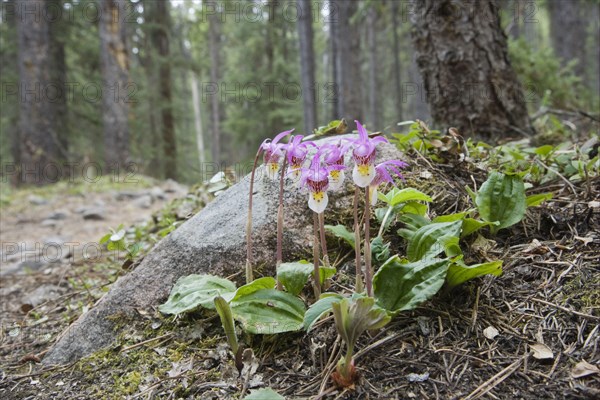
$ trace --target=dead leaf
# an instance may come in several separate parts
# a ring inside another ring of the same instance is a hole
[[[589,363],[584,360],[582,360],[574,366],[571,372],[571,376],[574,378],[581,378],[589,375],[596,374],[600,373],[600,369],[595,365]]]
[[[499,331],[494,327],[493,326],[489,326],[483,330],[483,333],[486,338],[492,340],[499,335]]]
[[[524,251],[524,253],[535,254],[544,254],[548,252],[549,248],[541,243],[538,239],[534,239],[533,240]]]
[[[533,356],[535,359],[542,360],[553,359],[554,355],[552,351],[549,347],[544,344],[540,343],[535,343],[537,344],[530,345],[530,347],[533,352]]]

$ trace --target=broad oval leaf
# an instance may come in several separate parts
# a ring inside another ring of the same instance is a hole
[[[271,277],[262,277],[255,280],[247,284],[240,287],[232,294],[228,296],[222,296],[228,301],[234,301],[239,298],[243,296],[248,295],[262,289],[271,289],[275,288],[276,284],[276,280]]]
[[[273,334],[292,331],[302,330],[305,311],[304,303],[299,299],[291,294],[273,289],[262,289],[257,291],[237,297],[231,302],[231,306],[235,319],[241,323],[245,331],[255,334]]]
[[[446,280],[448,283],[449,287],[455,287],[469,280],[485,275],[490,274],[495,276],[499,276],[503,273],[502,268],[503,261],[498,260],[490,262],[468,266],[461,261],[453,263],[449,266]]]
[[[500,229],[511,226],[521,221],[525,214],[526,206],[525,188],[522,178],[516,175],[508,175],[498,172],[492,172],[477,194],[475,201],[480,214],[485,221],[492,222],[498,222],[498,225],[491,226],[492,233],[496,232]]]
[[[388,193],[384,194],[378,194],[378,198],[393,207],[394,206],[404,202],[415,201],[420,201],[431,202],[432,198],[418,190],[413,188],[408,188],[402,189],[392,188]]]
[[[309,307],[304,316],[303,324],[304,328],[307,332],[311,330],[314,324],[319,320],[326,314],[332,311],[332,304],[335,303],[340,302],[344,297],[341,295],[333,293],[327,293],[322,295],[321,295],[320,299]]]
[[[200,306],[214,310],[214,305],[213,301],[216,296],[226,296],[235,292],[236,288],[234,283],[226,279],[210,275],[204,275],[193,274],[188,276],[180,278],[176,283],[172,289],[169,298],[166,303],[159,306],[159,311],[166,314],[177,314],[192,311]]]
[[[296,296],[300,293],[306,284],[314,268],[312,264],[305,261],[298,261],[300,262],[282,263],[277,270],[277,278],[284,286],[288,292]]]
[[[444,250],[444,245],[439,241],[441,237],[452,236],[459,237],[462,225],[462,221],[453,221],[455,222],[433,223],[424,226],[415,231],[410,240],[407,249],[407,258],[411,261],[417,261],[426,258],[431,258],[436,256]]]
[[[325,225],[325,229],[333,234],[337,237],[345,241],[353,248],[355,248],[355,237],[354,232],[349,231],[344,225],[335,225],[337,226],[329,225]]]
[[[526,203],[527,207],[531,207],[538,206],[544,202],[544,201],[549,200],[553,198],[553,194],[551,193],[541,193],[543,194],[539,194],[531,195],[526,197]]]
[[[391,312],[396,312],[413,309],[423,302],[433,297],[444,284],[450,261],[434,258],[411,263],[401,263],[399,258],[396,256],[391,258],[378,270],[373,279],[374,293],[379,305]]]

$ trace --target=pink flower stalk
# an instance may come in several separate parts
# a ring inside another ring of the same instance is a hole
[[[264,164],[267,170],[267,175],[270,179],[274,180],[280,168],[280,160],[283,155],[283,151],[287,145],[283,143],[278,142],[290,134],[295,130],[291,130],[282,132],[277,135],[273,140],[267,139],[261,144],[260,148],[264,153]]]
[[[342,145],[341,142],[336,145],[329,143],[323,144],[324,161],[327,167],[338,166],[344,166],[343,169],[334,168],[329,170],[330,190],[337,190],[342,188],[345,177],[345,173],[344,158],[349,146],[348,144]]]
[[[408,166],[408,164],[404,162],[397,160],[389,160],[378,164],[375,168],[375,176],[369,185],[370,189],[369,192],[370,196],[370,200],[371,206],[375,205],[378,199],[378,189],[381,184],[386,183],[393,183],[393,178],[389,171],[391,171],[402,179],[404,179],[399,169],[400,168],[404,168]]]
[[[359,121],[354,121],[356,122],[360,138],[348,140],[352,143],[354,148],[352,153],[355,163],[352,174],[355,184],[360,187],[367,187],[375,177],[376,173],[374,164],[376,155],[376,145],[383,142],[388,143],[386,138],[379,136],[371,139],[368,135],[367,131]]]

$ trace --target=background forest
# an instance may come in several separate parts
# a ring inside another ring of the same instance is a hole
[[[270,1],[132,0],[126,1],[48,0],[38,35],[33,35],[32,23],[16,24],[20,6],[13,0],[1,1],[0,48],[2,83],[0,154],[4,164],[20,160],[23,124],[53,127],[59,160],[73,163],[135,162],[135,172],[189,182],[207,178],[221,167],[249,160],[263,138],[292,127],[304,133],[340,117],[361,118],[371,130],[398,131],[398,121],[431,118],[410,38],[411,2],[379,0],[349,1],[274,0]],[[594,0],[499,0],[502,24],[509,39],[509,56],[521,82],[530,115],[545,107],[567,111],[597,112],[599,87],[599,3]],[[48,45],[48,56],[36,58],[50,73],[49,83],[24,88],[18,65],[20,44],[23,52],[38,52]],[[32,95],[50,98],[39,116],[29,112],[19,124],[20,100]],[[107,59],[116,48],[123,66],[115,69]],[[19,39],[19,29],[29,31],[29,42]],[[36,2],[25,2],[35,13]]]

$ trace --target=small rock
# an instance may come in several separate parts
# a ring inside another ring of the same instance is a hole
[[[48,284],[46,285],[42,285],[37,288],[23,299],[23,304],[29,304],[35,307],[43,303],[57,298],[63,294],[65,289],[55,285]]]
[[[186,187],[171,179],[167,179],[163,184],[164,190],[167,193],[175,193],[184,194],[188,191]]]
[[[48,200],[36,195],[31,194],[33,195],[29,195],[27,199],[28,199],[29,203],[33,205],[44,205],[48,204]]]
[[[136,199],[144,195],[145,195],[145,193],[140,191],[119,191],[121,192],[117,192],[114,196],[116,200],[120,201],[127,200]]]
[[[146,209],[150,208],[153,202],[153,198],[149,195],[145,195],[133,201],[133,206],[140,208]]]
[[[83,219],[88,220],[103,220],[105,219],[104,214],[105,214],[104,209],[100,208],[89,208],[91,209],[86,209],[86,210],[83,214]]]
[[[54,219],[44,219],[40,224],[41,226],[46,227],[53,227],[57,225],[58,221]]]
[[[491,340],[492,340],[499,335],[499,331],[494,327],[493,326],[489,326],[483,330],[483,333],[485,337]]]
[[[155,199],[161,200],[165,200],[166,199],[166,195],[164,191],[160,187],[156,186],[150,190],[150,195]]]
[[[407,375],[407,378],[409,382],[423,382],[428,380],[429,378],[429,374],[430,373],[426,372],[422,374],[411,373]]]
[[[67,218],[68,217],[68,213],[64,210],[57,210],[46,216],[47,221],[48,220],[63,220]]]

